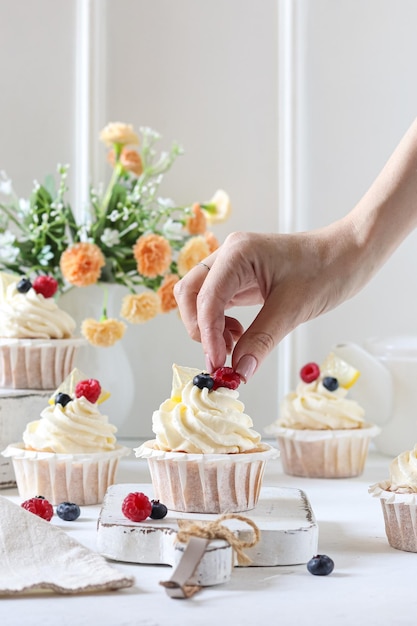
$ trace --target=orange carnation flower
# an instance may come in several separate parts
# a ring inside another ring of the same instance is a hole
[[[124,297],[122,301],[122,306],[120,315],[129,322],[134,324],[147,322],[157,316],[160,311],[160,300],[158,295],[153,291],[149,290],[138,294],[130,294]]]
[[[133,253],[136,260],[138,272],[143,276],[150,278],[154,278],[159,275],[163,275],[168,271],[172,257],[172,251],[169,242],[162,236],[154,234],[149,234],[139,237],[133,248]]]
[[[219,247],[219,243],[217,239],[214,234],[210,231],[206,231],[204,234],[205,239],[208,245],[210,253],[211,253],[218,249]]]
[[[198,203],[194,203],[191,210],[193,215],[187,219],[186,226],[187,229],[191,235],[199,235],[204,233],[207,226],[207,222],[206,217],[203,211]]]
[[[81,332],[86,339],[94,346],[99,347],[109,347],[113,345],[123,337],[127,326],[122,322],[118,320],[110,318],[98,321],[92,318],[87,318],[82,323],[81,328]]]
[[[198,263],[208,256],[210,253],[209,246],[204,237],[200,236],[196,236],[188,240],[179,253],[177,261],[178,273],[182,277]]]
[[[175,284],[179,281],[179,277],[174,274],[166,275],[162,283],[157,292],[160,300],[161,306],[161,312],[166,313],[176,308],[177,308],[177,303],[173,292]]]
[[[141,157],[139,153],[135,150],[131,150],[123,148],[119,158],[119,162],[122,166],[124,170],[128,171],[138,176],[142,175],[143,169],[143,165]],[[113,168],[116,162],[114,149],[110,149],[108,153],[108,161]]]
[[[82,242],[73,245],[65,250],[62,254],[60,260],[60,269],[65,279],[70,283],[76,286],[81,287],[87,286],[96,283],[99,278],[101,273],[101,269],[105,264],[105,258],[99,247],[95,243]]]
[[[119,144],[123,145],[132,144],[139,144],[139,139],[133,128],[133,126],[129,124],[118,122],[111,122],[104,127],[100,133],[100,139],[106,144],[110,146],[113,144]]]

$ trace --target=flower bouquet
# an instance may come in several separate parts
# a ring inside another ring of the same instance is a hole
[[[98,283],[104,286],[113,283],[125,286],[127,291],[121,302],[120,317],[130,323],[141,323],[177,308],[173,292],[174,284],[195,265],[218,247],[218,241],[208,227],[227,218],[231,209],[228,195],[219,189],[209,202],[196,202],[180,208],[171,200],[160,197],[158,191],[164,175],[182,152],[180,145],[174,144],[168,152],[157,152],[156,143],[161,136],[149,128],[141,128],[138,135],[130,124],[109,123],[99,134],[108,150],[107,157],[113,173],[103,194],[91,187],[88,212],[79,222],[66,199],[68,166],[58,165],[58,186],[53,176],[47,177],[43,185],[36,182],[29,200],[20,200],[13,190],[11,181],[4,172],[0,172],[0,269],[33,279],[40,275],[51,276],[57,281],[60,293],[71,287],[84,287]],[[127,326],[122,320],[108,318],[106,292],[104,288],[102,312],[97,319],[88,318],[83,321],[80,331],[92,345],[111,346],[124,335]],[[2,195],[7,201],[1,202]]]

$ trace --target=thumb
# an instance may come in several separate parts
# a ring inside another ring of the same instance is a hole
[[[264,360],[281,340],[297,325],[292,323],[291,327],[286,327],[283,318],[290,319],[292,318],[278,314],[278,306],[271,300],[266,302],[253,321],[236,343],[232,355],[232,365],[235,370],[246,383],[258,369],[261,364]]]

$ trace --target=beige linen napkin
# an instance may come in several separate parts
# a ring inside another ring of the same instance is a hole
[[[48,590],[65,594],[112,590],[133,586],[134,579],[123,575],[111,567],[102,556],[87,549],[61,529],[0,496],[0,595],[13,595]]]

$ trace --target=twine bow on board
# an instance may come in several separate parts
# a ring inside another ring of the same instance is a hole
[[[178,520],[179,529],[175,541],[187,544],[183,554],[172,575],[168,581],[161,581],[160,584],[165,587],[169,596],[173,598],[189,598],[201,589],[201,585],[191,585],[186,583],[193,575],[210,541],[217,539],[226,540],[236,553],[238,565],[248,565],[252,560],[245,554],[244,549],[253,547],[260,540],[260,530],[252,520],[244,516],[236,514],[224,514],[215,520],[208,522],[185,520]],[[229,519],[234,519],[244,522],[253,528],[253,538],[249,541],[243,541],[232,531],[221,523]]]

